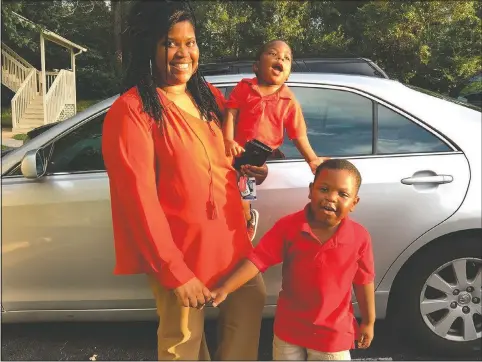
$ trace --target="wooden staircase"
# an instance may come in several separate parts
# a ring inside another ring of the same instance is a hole
[[[20,120],[18,127],[15,128],[19,131],[22,130],[30,130],[34,128],[38,127],[44,124],[43,120],[44,116],[43,109],[43,97],[41,94],[37,94],[29,104]]]
[[[9,47],[2,43],[1,46],[1,52],[2,84],[16,93],[11,102],[12,112],[12,132],[25,132],[42,125],[62,120],[75,115],[76,108],[75,89],[75,76],[73,72],[68,70],[61,70],[58,72],[46,72],[45,79],[46,83],[45,87],[46,93],[44,97],[41,72],[39,71]]]
[[[4,73],[2,68],[2,83],[6,86],[11,90],[15,92],[20,88],[22,82],[20,78],[15,74],[10,74],[6,72]],[[3,66],[3,61],[2,64]]]

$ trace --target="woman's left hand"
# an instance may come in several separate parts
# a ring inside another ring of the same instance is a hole
[[[268,174],[268,168],[266,164],[263,164],[265,165],[259,167],[257,166],[249,165],[245,165],[241,166],[241,173],[249,177],[254,177],[256,180],[256,184],[259,185],[265,180]]]

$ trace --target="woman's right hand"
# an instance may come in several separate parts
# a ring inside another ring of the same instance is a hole
[[[245,151],[236,141],[232,140],[225,139],[224,142],[226,156],[229,157],[231,156],[236,157],[238,156]]]
[[[174,292],[180,305],[186,307],[198,308],[202,308],[204,304],[212,299],[210,290],[197,278],[193,278],[184,284],[174,289]]]

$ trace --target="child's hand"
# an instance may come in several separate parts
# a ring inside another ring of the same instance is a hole
[[[245,151],[237,142],[233,140],[229,140],[225,139],[224,142],[226,156],[232,156],[236,157]]]
[[[211,293],[211,297],[212,295],[213,301],[212,306],[215,307],[216,307],[221,303],[227,298],[228,294],[222,287],[214,289]]]
[[[364,324],[362,323],[359,328],[357,340],[358,342],[358,348],[365,349],[369,347],[374,337],[374,324]]]
[[[315,174],[318,166],[325,161],[329,159],[329,157],[318,157],[318,158],[308,163],[313,174]]]

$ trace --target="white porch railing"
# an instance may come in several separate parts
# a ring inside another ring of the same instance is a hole
[[[21,128],[25,117],[27,127],[28,125],[40,122],[46,124],[63,120],[76,114],[76,102],[75,75],[72,71],[66,70],[45,72],[45,94],[43,94],[43,84],[42,73],[36,69],[28,62],[9,47],[2,42],[1,47],[1,63],[2,75],[1,79],[3,84],[16,93],[11,102],[12,110],[12,128]],[[32,104],[32,108],[28,107]]]
[[[75,81],[73,72],[66,70],[61,70],[51,85],[45,97],[44,103],[46,108],[45,114],[46,116],[45,123],[51,123],[57,121],[65,106],[70,104],[75,105]]]
[[[3,42],[1,45],[2,51],[8,54],[14,58],[19,62],[26,68],[36,68],[26,60],[19,55],[12,49],[5,44]]]
[[[19,127],[19,120],[21,119],[27,108],[32,101],[38,94],[37,71],[38,70],[31,68],[28,74],[15,95],[12,99],[11,103],[12,109],[12,127],[14,128]]]
[[[22,62],[9,52],[5,48],[4,50],[2,45],[1,59],[2,63],[2,83],[14,91],[18,91],[18,90],[29,74],[33,67],[28,67]]]
[[[46,71],[46,91],[48,92],[53,83],[55,79],[59,73],[58,71],[50,71],[52,72]],[[41,72],[39,72],[39,77],[41,76]]]

